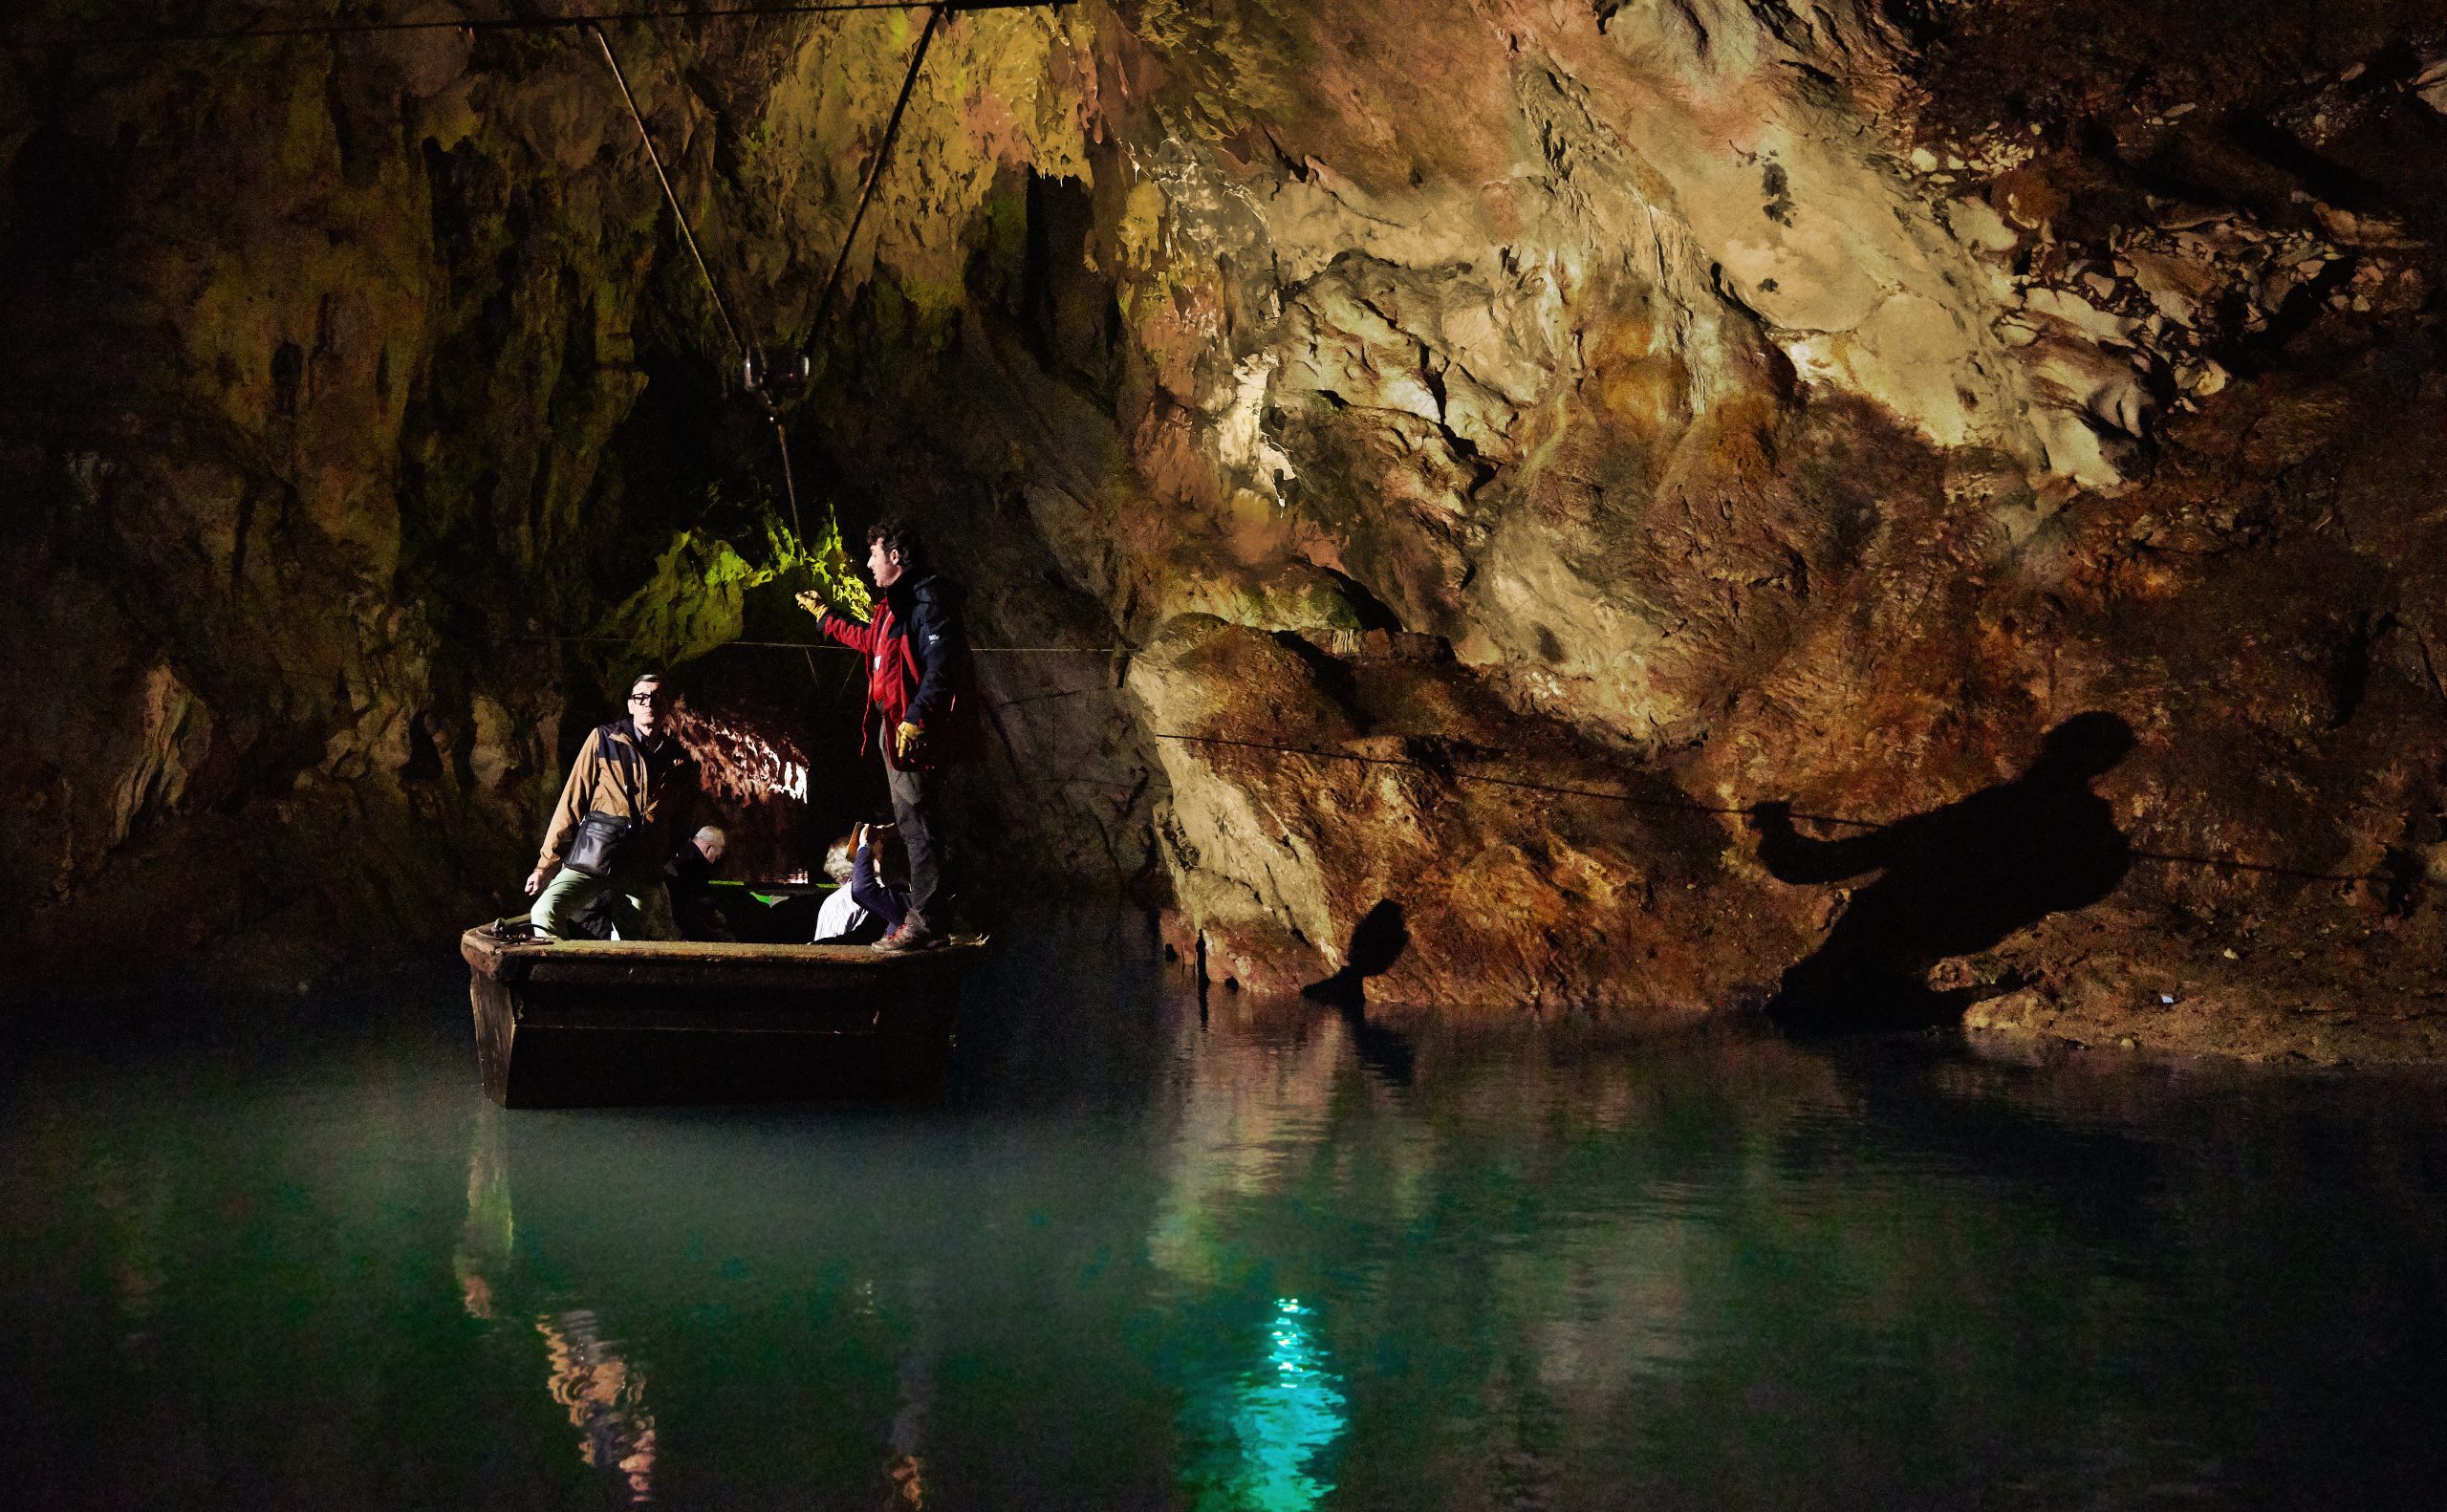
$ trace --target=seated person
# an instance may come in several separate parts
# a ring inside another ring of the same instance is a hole
[[[710,884],[715,867],[726,849],[726,834],[717,827],[705,826],[682,847],[663,870],[664,882],[680,940],[729,940],[736,939],[725,917],[712,898]],[[574,938],[611,940],[621,938],[616,926],[616,914],[608,899],[598,899],[576,917],[572,927]]]
[[[832,842],[823,864],[823,872],[835,886],[821,902],[812,942],[845,942],[850,935],[865,925],[866,917],[850,895],[848,884],[855,872],[854,854],[860,841],[860,829],[854,829],[853,834]]]
[[[709,825],[699,829],[689,842],[682,846],[664,869],[665,883],[682,938],[688,940],[729,940],[737,938],[715,897],[711,883],[726,847],[726,835],[722,829]]]
[[[821,943],[871,943],[907,917],[907,864],[889,825],[861,825],[847,838],[834,844],[827,861],[827,873],[841,880],[841,861],[847,857],[847,881],[826,899],[819,913],[814,941]]]

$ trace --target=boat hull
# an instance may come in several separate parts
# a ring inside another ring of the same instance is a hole
[[[886,956],[864,947],[694,942],[537,940],[487,924],[464,935],[481,1078],[487,1094],[505,1108],[533,1108],[908,1097],[940,1089],[948,1064],[962,984],[983,952],[982,940],[903,956]]]

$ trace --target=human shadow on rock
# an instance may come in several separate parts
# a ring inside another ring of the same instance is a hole
[[[1370,1023],[1365,1012],[1365,980],[1387,972],[1408,947],[1411,940],[1400,904],[1387,898],[1375,904],[1354,928],[1341,969],[1330,977],[1302,987],[1302,996],[1337,1007],[1352,1035],[1361,1063],[1392,1085],[1408,1086],[1412,1080],[1413,1055],[1407,1036],[1386,1026]]]
[[[1787,970],[1767,1012],[1781,1026],[1799,1032],[1933,1027],[1957,1021],[1976,995],[1971,989],[1934,990],[1926,979],[1939,961],[1986,950],[2044,918],[2096,903],[2114,892],[2133,859],[2110,804],[2089,785],[2121,762],[2135,743],[2130,724],[2113,714],[2094,711],[2074,716],[2046,732],[2037,760],[2018,777],[1953,803],[1856,834],[1820,841],[1797,833],[1787,803],[1766,803],[1751,810],[1762,863],[1779,881],[1821,885],[1877,872],[1878,877],[1857,891],[1819,950]]]

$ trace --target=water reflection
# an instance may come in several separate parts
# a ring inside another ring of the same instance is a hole
[[[617,1500],[639,1506],[652,1501],[656,1441],[655,1421],[645,1403],[645,1375],[604,1332],[596,1309],[573,1306],[539,1311],[531,1316],[531,1330],[543,1343],[545,1391],[578,1432],[577,1452],[581,1464],[616,1478]],[[468,1158],[466,1217],[452,1259],[464,1310],[471,1318],[492,1325],[504,1322],[502,1289],[516,1290],[515,1223],[504,1112],[488,1105],[475,1116]]]
[[[160,1150],[143,1151],[133,1156],[113,1149],[102,1153],[93,1162],[87,1178],[94,1204],[104,1215],[111,1255],[110,1275],[119,1321],[121,1348],[135,1350],[145,1344],[168,1280],[164,1261],[168,1241],[165,1226],[171,1206],[171,1173]]]
[[[514,1246],[514,1217],[510,1197],[507,1153],[500,1112],[487,1107],[476,1115],[467,1166],[466,1216],[453,1258],[453,1271],[461,1286],[462,1306],[470,1318],[490,1323],[497,1314],[493,1298],[494,1278],[506,1273]]]
[[[1240,1466],[1221,1487],[1222,1497],[1200,1496],[1198,1505],[1249,1509],[1253,1512],[1297,1512],[1315,1505],[1332,1486],[1314,1473],[1324,1451],[1339,1437],[1344,1426],[1345,1399],[1310,1328],[1313,1311],[1290,1297],[1278,1302],[1268,1333],[1266,1365],[1243,1382],[1235,1394],[1231,1422],[1240,1451]]]
[[[893,1456],[887,1470],[892,1507],[923,1508],[925,1501],[924,1462],[920,1453],[933,1405],[935,1356],[938,1350],[939,1321],[933,1300],[931,1275],[922,1268],[911,1276],[908,1286],[913,1326],[910,1338],[899,1352],[897,1373],[899,1402],[890,1425],[889,1441]]]
[[[629,1502],[639,1505],[651,1501],[655,1445],[654,1420],[644,1404],[644,1376],[624,1358],[615,1342],[602,1337],[596,1313],[584,1307],[537,1316],[532,1326],[544,1341],[550,1367],[548,1389],[552,1399],[567,1411],[571,1425],[579,1430],[579,1455],[586,1466],[617,1472]]]
[[[2447,1448],[2428,1419],[2447,1392],[2447,1102],[2435,1084],[1991,1064],[1940,1048],[1721,1038],[1616,1043],[1573,1026],[1482,1027],[1216,995],[1207,1020],[1139,971],[1129,939],[1023,938],[964,1027],[958,1096],[938,1109],[501,1114],[473,1091],[459,990],[344,1003],[320,1039],[236,1014],[193,1036],[29,1055],[0,1099],[0,1331],[26,1359],[15,1507],[682,1505],[733,1508],[1748,1507],[2135,1504],[2176,1489],[2226,1505],[2393,1505],[2447,1478]],[[1361,1039],[1402,1029],[1398,1057]]]

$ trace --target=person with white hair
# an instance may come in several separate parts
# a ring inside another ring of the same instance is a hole
[[[840,884],[820,907],[813,939],[816,943],[872,944],[907,917],[907,862],[891,826],[861,824],[847,838],[835,842],[828,854],[825,870]]]

